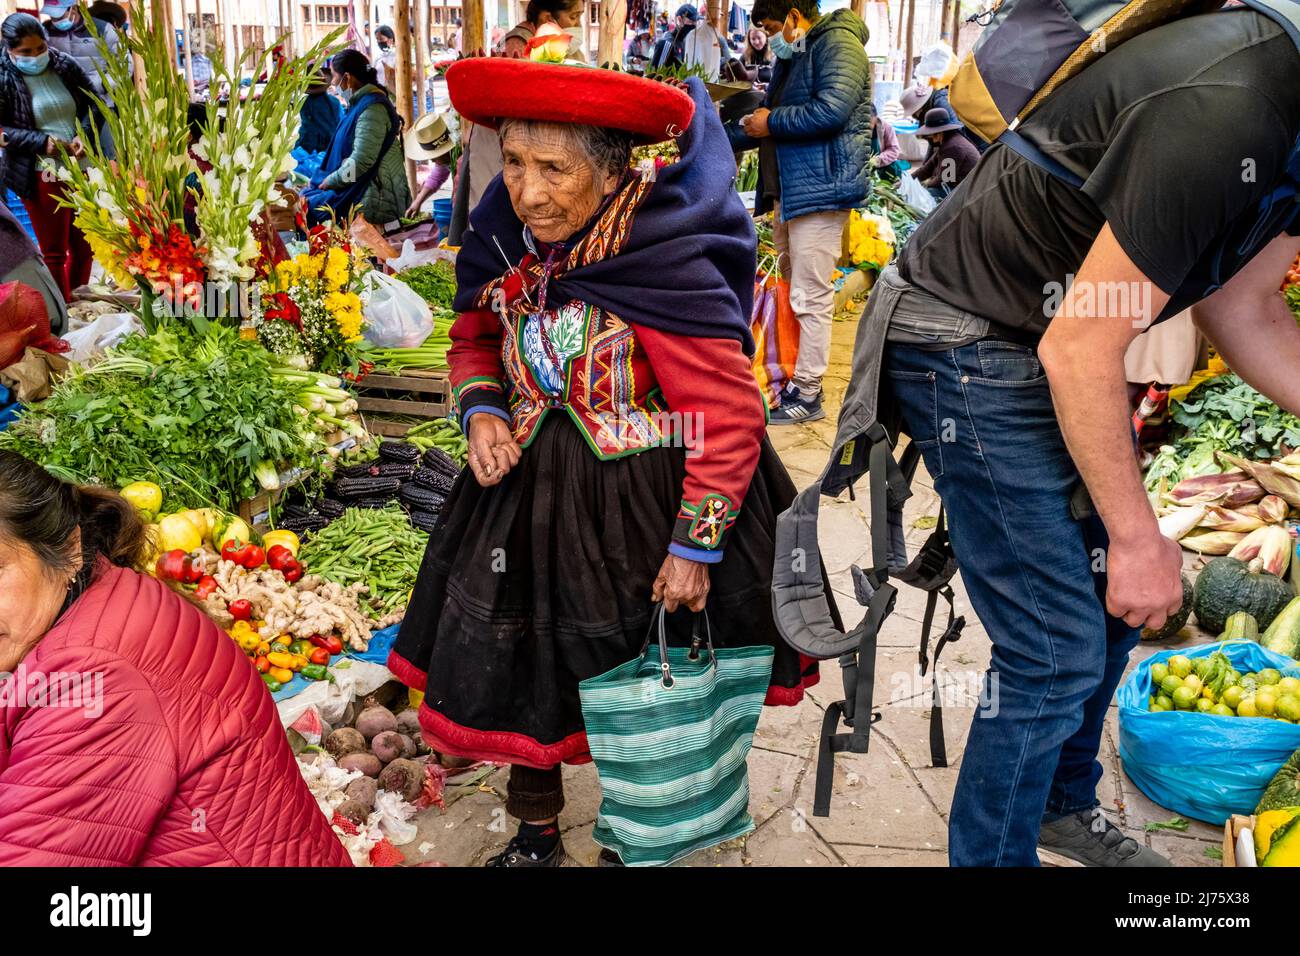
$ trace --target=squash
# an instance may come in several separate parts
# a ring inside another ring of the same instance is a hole
[[[1267,831],[1262,837],[1256,836],[1256,853],[1258,865],[1262,867],[1300,867],[1300,809],[1291,807],[1289,811],[1284,810],[1270,811],[1256,819],[1256,827],[1263,821]],[[1259,852],[1262,844],[1263,852]]]
[[[1240,611],[1230,615],[1226,623],[1225,628],[1219,639],[1226,641],[1231,640],[1247,640],[1255,642],[1259,642],[1259,631],[1257,622],[1251,613]]]
[[[1289,824],[1300,814],[1300,806],[1281,809],[1271,810],[1255,815],[1252,829],[1257,861],[1263,861],[1269,853],[1275,836],[1280,844]]]
[[[1288,657],[1295,658],[1300,654],[1300,596],[1288,603],[1282,611],[1273,621],[1262,636],[1258,640],[1262,647]]]
[[[1296,750],[1276,773],[1266,788],[1255,810],[1256,815],[1262,814],[1268,811],[1284,809],[1300,806],[1300,750]]]
[[[1183,593],[1183,600],[1182,605],[1178,612],[1168,617],[1164,625],[1158,629],[1143,629],[1140,636],[1143,641],[1173,641],[1186,624],[1192,612],[1193,607],[1194,587],[1186,574],[1181,577]]]
[[[1224,631],[1228,617],[1240,610],[1253,615],[1259,627],[1268,627],[1294,596],[1290,586],[1280,578],[1262,570],[1262,562],[1255,558],[1249,564],[1234,558],[1224,556],[1211,559],[1200,573],[1194,587],[1194,612],[1201,627],[1212,634]]]

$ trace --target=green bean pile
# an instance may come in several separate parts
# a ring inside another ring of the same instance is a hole
[[[428,534],[413,527],[399,504],[391,503],[382,509],[350,509],[323,529],[313,533],[303,542],[299,557],[306,565],[308,572],[345,586],[360,581],[369,588],[369,602],[377,617],[383,617],[406,605],[415,582],[428,540]]]

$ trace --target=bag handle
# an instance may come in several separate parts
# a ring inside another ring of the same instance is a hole
[[[653,608],[649,628],[639,656],[644,660],[657,624],[657,635],[660,652],[661,685],[666,689],[671,689],[675,685],[669,661],[665,622],[666,612],[662,602],[656,602]],[[694,661],[699,659],[699,651],[702,643],[707,644],[709,655],[710,665],[716,667],[716,654],[711,635],[711,626],[707,611],[701,611],[693,617],[692,630],[692,645],[687,658]],[[704,625],[704,636],[701,642],[701,619]]]

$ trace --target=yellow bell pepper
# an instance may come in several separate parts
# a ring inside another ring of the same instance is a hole
[[[294,676],[293,671],[287,668],[279,667],[272,665],[268,672],[274,679],[279,681],[283,684],[290,682]],[[270,656],[268,656],[268,661],[270,660]]]
[[[267,655],[268,662],[274,667],[282,668],[292,670],[295,660],[295,656],[286,652],[272,652]]]
[[[264,548],[268,553],[272,547],[279,545],[288,549],[296,559],[300,546],[300,540],[294,532],[287,530],[274,530],[263,535],[262,539]]]

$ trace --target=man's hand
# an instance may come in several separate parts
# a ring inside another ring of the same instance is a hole
[[[85,154],[85,145],[79,137],[73,139],[69,146],[69,150],[72,157],[79,158]]]
[[[522,450],[514,438],[509,425],[502,419],[490,413],[480,412],[470,417],[468,441],[468,461],[472,472],[482,488],[498,485],[508,472],[520,461]]]
[[[770,135],[768,120],[770,112],[768,108],[763,107],[758,109],[742,118],[741,123],[742,128],[747,135],[754,138],[763,138]]]
[[[1112,616],[1123,619],[1130,627],[1161,628],[1167,618],[1179,610],[1183,600],[1181,581],[1182,553],[1179,544],[1157,532],[1129,541],[1111,541],[1106,554],[1107,583],[1106,609]]]
[[[710,585],[707,565],[668,554],[654,582],[652,593],[653,600],[663,602],[665,610],[669,612],[676,611],[681,604],[698,613],[704,609]]]
[[[57,144],[58,142],[54,136],[47,136],[44,152],[46,156],[54,156],[57,152]]]

